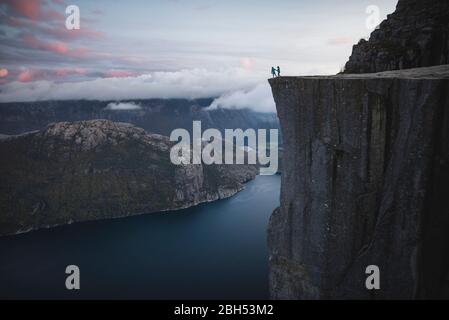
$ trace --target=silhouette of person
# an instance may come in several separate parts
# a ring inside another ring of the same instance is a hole
[[[276,70],[273,66],[271,69],[272,77],[275,78],[276,76]]]
[[[281,67],[277,66],[277,76],[280,77],[280,68]]]

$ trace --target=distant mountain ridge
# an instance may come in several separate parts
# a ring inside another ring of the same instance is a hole
[[[201,120],[203,129],[214,128],[222,131],[226,128],[257,129],[279,129],[278,119],[275,113],[261,113],[246,109],[224,109],[208,110],[207,107],[212,103],[213,99],[209,99],[161,99],[127,100],[119,101],[123,103],[132,103],[140,108],[131,110],[112,110],[107,106],[118,101],[77,100],[22,102],[0,103],[0,134],[20,134],[28,131],[44,129],[50,123],[69,121],[79,121],[99,119],[105,119],[117,122],[125,122],[133,124],[150,132],[168,136],[174,128],[184,128],[190,131],[194,120]]]

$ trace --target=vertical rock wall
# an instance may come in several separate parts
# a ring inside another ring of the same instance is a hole
[[[437,298],[447,296],[449,266],[449,66],[374,74],[321,77],[284,77],[270,80],[284,139],[284,151],[281,199],[281,206],[272,215],[269,227],[270,277],[271,296],[276,299],[405,298]],[[368,265],[378,265],[381,273],[381,290],[367,290],[365,286],[365,270]]]

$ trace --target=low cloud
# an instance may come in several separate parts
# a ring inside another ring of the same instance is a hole
[[[130,76],[124,77],[111,74],[112,78],[98,78],[94,80],[89,80],[73,82],[57,82],[46,80],[33,81],[33,75],[25,72],[18,81],[7,83],[0,87],[0,102],[18,102],[50,100],[75,100],[79,99],[96,100],[128,100],[157,98],[161,99],[180,98],[188,99],[207,98],[216,98],[209,108],[213,109],[220,108],[239,109],[246,108],[262,112],[276,112],[270,88],[264,75],[258,75],[240,68],[213,71],[202,69],[191,69],[172,72],[155,72],[138,76]],[[108,104],[109,110],[134,110],[138,106],[133,103]]]
[[[274,101],[272,96],[271,89],[268,83],[260,83],[254,87],[249,90],[240,90],[233,92],[225,94],[214,100],[208,109],[226,108],[224,109],[249,109],[260,112],[276,112],[275,105]]]
[[[136,104],[132,102],[128,103],[122,102],[118,102],[116,103],[109,103],[106,107],[105,109],[107,110],[111,110],[115,111],[115,110],[119,111],[136,110],[140,110],[141,108],[141,106]]]

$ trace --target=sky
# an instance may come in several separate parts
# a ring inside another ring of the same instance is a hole
[[[374,28],[365,24],[370,15],[366,9],[371,5],[379,7],[379,22],[394,11],[397,0],[238,0],[126,0],[69,1],[63,0],[0,0],[0,102],[60,99],[90,99],[113,100],[148,98],[186,98],[217,97],[211,108],[223,107],[234,108],[247,107],[262,111],[272,111],[274,107],[266,79],[270,77],[271,66],[280,66],[282,75],[310,75],[333,74],[339,72],[351,53],[353,45],[363,38],[367,39]],[[67,5],[76,5],[80,10],[80,30],[68,30],[65,25]]]

